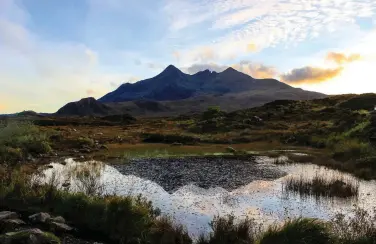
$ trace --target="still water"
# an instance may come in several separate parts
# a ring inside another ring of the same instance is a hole
[[[219,186],[206,189],[198,187],[195,183],[188,184],[170,193],[165,190],[155,182],[129,174],[125,175],[121,173],[115,167],[101,162],[93,161],[81,163],[76,162],[72,159],[66,159],[64,163],[51,163],[49,168],[45,169],[43,173],[43,180],[48,181],[55,178],[59,186],[68,185],[70,191],[78,191],[83,188],[79,175],[94,176],[92,180],[96,182],[102,193],[106,194],[129,195],[136,196],[140,194],[152,202],[154,207],[160,209],[162,214],[170,216],[175,223],[184,225],[193,238],[211,231],[209,224],[215,216],[225,216],[231,214],[240,219],[248,217],[265,224],[271,224],[285,219],[289,217],[312,217],[324,219],[328,219],[338,212],[348,214],[357,206],[370,211],[376,206],[376,181],[363,181],[346,174],[333,170],[311,164],[299,164],[277,165],[273,164],[273,159],[261,156],[256,158],[254,163],[261,166],[260,169],[270,168],[286,172],[288,175],[275,179],[255,180],[234,190],[227,190]],[[335,199],[307,197],[303,198],[295,194],[287,194],[283,190],[283,185],[288,177],[300,177],[309,178],[318,174],[326,177],[341,176],[359,183],[359,197],[350,199]],[[89,173],[90,175],[81,174],[83,172]]]

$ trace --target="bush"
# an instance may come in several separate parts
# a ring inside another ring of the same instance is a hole
[[[369,143],[358,141],[360,140],[354,139],[350,139],[348,140],[339,141],[333,146],[334,148],[334,155],[332,155],[336,158],[343,159],[355,158],[366,155],[370,155],[374,151],[372,147]]]
[[[327,197],[340,197],[342,198],[357,197],[359,193],[359,185],[356,181],[355,183],[350,180],[336,177],[328,179],[320,175],[316,175],[313,179],[306,179],[302,176],[299,178],[288,178],[284,184],[283,188],[286,192],[290,191],[298,193],[302,196],[313,196],[318,197],[322,196]]]
[[[287,221],[283,226],[279,227],[274,226],[269,228],[263,235],[259,242],[261,244],[320,244],[328,244],[332,242],[329,226],[327,224],[314,219],[301,218],[299,219]]]
[[[35,126],[32,123],[23,121],[9,121],[6,126],[0,129],[0,161],[7,161],[12,162],[21,160],[30,154],[35,155],[48,153],[52,150],[50,145],[46,134],[42,132]]]
[[[192,241],[188,234],[183,228],[182,226],[174,226],[169,218],[165,217],[163,217],[155,221],[150,231],[150,237],[153,241],[153,243],[174,244],[190,244],[193,242]]]
[[[93,139],[86,137],[81,137],[79,138],[78,139],[78,144],[81,146],[94,146],[94,144],[95,144]]]
[[[360,244],[372,244],[376,243],[376,219],[375,210],[373,215],[371,215],[364,210],[356,208],[353,212],[352,217],[347,218],[342,214],[338,214],[331,220],[332,232],[336,235],[337,243]]]
[[[157,134],[159,133],[153,134],[148,134],[146,133],[142,135],[144,136],[143,142],[148,143],[163,143],[170,144],[174,143],[191,144],[195,144],[201,141],[199,137],[177,134]]]
[[[243,220],[238,223],[235,223],[235,216],[229,216],[226,218],[215,218],[211,224],[213,232],[208,239],[203,236],[200,237],[198,243],[201,244],[229,244],[227,243],[236,244],[244,244],[242,243],[252,244],[256,242],[257,236],[260,231],[260,226],[256,224],[253,220],[247,219]]]

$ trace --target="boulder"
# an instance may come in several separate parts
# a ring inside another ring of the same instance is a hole
[[[73,228],[64,223],[52,222],[50,222],[49,225],[50,231],[56,233],[65,233],[69,232],[73,230]]]
[[[1,221],[0,222],[0,233],[11,232],[9,231],[14,231],[20,228],[22,226],[27,224],[23,221],[19,219],[5,219]]]
[[[28,230],[24,230],[16,232],[10,232],[0,236],[0,243],[3,244],[58,244],[61,242],[60,241],[55,235],[41,231],[40,229],[26,229]]]
[[[62,223],[65,224],[66,223],[65,219],[61,216],[56,216],[58,217],[51,218],[47,221],[50,222]]]
[[[102,150],[108,150],[109,148],[105,145],[101,145],[100,148]]]
[[[234,148],[230,147],[227,147],[226,150],[226,152],[231,153],[236,153],[237,152]]]
[[[18,218],[18,214],[14,212],[7,211],[3,211],[1,212],[0,213],[0,221],[8,219],[16,219]]]
[[[52,217],[47,213],[42,212],[40,213],[39,213],[29,216],[30,221],[34,223],[45,223]]]

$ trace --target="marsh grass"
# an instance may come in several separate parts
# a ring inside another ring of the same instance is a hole
[[[376,213],[375,208],[372,214],[371,214],[364,210],[359,208],[355,208],[351,214],[351,217],[346,217],[343,213],[336,214],[330,222],[333,234],[335,236],[338,243],[359,244],[372,244],[376,243]]]
[[[316,157],[312,155],[298,154],[294,153],[291,153],[287,154],[287,158],[288,157],[290,161],[298,163],[312,163],[315,159]]]
[[[33,155],[40,154],[44,154],[48,153],[52,151],[52,149],[49,142],[49,138],[47,134],[41,131],[34,125],[28,121],[8,121],[5,126],[0,127],[0,161],[12,163],[25,159],[29,154]]]
[[[301,197],[313,196],[317,198],[323,197],[334,198],[332,197],[345,198],[358,197],[359,193],[359,183],[344,177],[339,176],[327,177],[317,174],[311,179],[307,179],[302,174],[299,178],[291,177],[284,182],[283,187],[284,192],[291,192],[298,193]]]
[[[173,244],[192,244],[192,240],[188,234],[188,233],[184,227],[180,225],[176,225],[172,223],[171,219],[165,216],[163,216],[158,219],[158,221],[151,227],[150,232],[150,236],[154,243]]]
[[[234,216],[231,215],[226,217],[217,217],[212,221],[211,226],[213,231],[209,237],[201,236],[198,240],[197,244],[228,244],[226,243],[240,244],[244,243],[251,244],[255,243],[262,230],[262,225],[258,224],[252,219],[245,219],[240,221],[236,221]]]
[[[298,218],[300,219],[289,220],[280,226],[276,225],[272,226],[263,234],[258,243],[261,244],[323,244],[327,244],[332,243],[332,238],[328,224],[314,219],[302,218]]]
[[[82,192],[90,196],[94,196],[98,195],[99,196],[103,195],[105,186],[101,180],[101,176],[103,169],[103,164],[99,162],[94,162],[89,165],[87,164],[82,165],[78,167],[74,174],[76,180],[76,184],[79,192]]]

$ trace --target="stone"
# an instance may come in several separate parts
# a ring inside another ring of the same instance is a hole
[[[62,223],[65,224],[66,223],[65,219],[61,216],[56,216],[58,217],[50,218],[49,221],[50,222]]]
[[[64,182],[62,185],[63,188],[67,188],[71,186],[70,182]]]
[[[28,229],[20,231],[14,232],[10,232],[0,236],[0,243],[3,244],[59,244],[60,240],[54,235],[45,233],[39,229],[33,228],[35,229]]]
[[[55,233],[65,233],[69,232],[73,230],[73,228],[64,223],[52,222],[49,223],[50,231],[51,231]]]
[[[47,213],[42,212],[40,213],[39,213],[29,216],[30,221],[34,223],[45,223],[52,217]]]
[[[81,153],[88,153],[86,154],[91,153],[91,149],[85,148],[83,148],[78,151]]]
[[[182,146],[184,144],[181,143],[175,142],[170,145],[174,146]]]
[[[14,212],[7,211],[4,211],[0,212],[0,221],[1,221],[8,219],[16,219],[18,218],[18,214]]]
[[[19,219],[6,219],[1,221],[0,222],[0,232],[3,233],[17,230],[17,229],[26,224],[25,222]]]
[[[108,150],[108,147],[106,145],[102,145],[101,144],[100,149],[104,150]]]
[[[227,147],[226,150],[227,152],[232,153],[236,153],[236,150],[235,149],[231,147]]]

